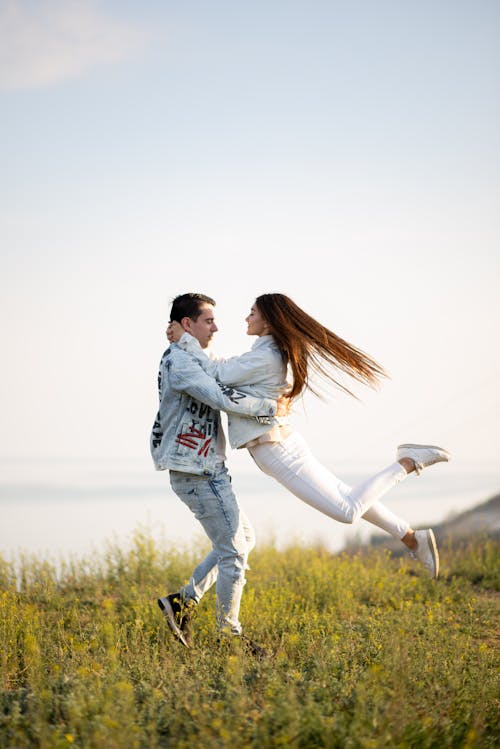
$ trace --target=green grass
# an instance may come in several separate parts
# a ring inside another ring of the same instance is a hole
[[[254,550],[243,599],[242,619],[246,632],[274,653],[260,662],[237,648],[218,645],[213,621],[214,593],[204,598],[195,623],[196,648],[189,652],[171,638],[156,604],[157,595],[175,591],[185,581],[201,551],[164,551],[139,530],[129,551],[110,545],[96,561],[69,562],[56,572],[53,565],[35,558],[23,558],[14,565],[0,559],[0,626],[1,664],[0,747],[9,748],[153,749],[157,747],[243,748],[248,747],[393,747],[498,747],[498,671],[495,667],[495,638],[498,631],[499,543],[487,538],[477,539],[461,547],[442,549],[442,577],[435,583],[416,570],[409,561],[393,559],[380,550],[334,556],[321,549],[292,547],[282,552],[270,547]]]

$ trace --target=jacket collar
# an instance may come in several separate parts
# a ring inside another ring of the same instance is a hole
[[[263,336],[259,336],[256,340],[252,346],[252,350],[263,346],[267,346],[271,344],[274,344],[274,340],[272,335],[265,335]]]

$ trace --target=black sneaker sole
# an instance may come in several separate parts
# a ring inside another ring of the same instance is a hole
[[[159,598],[157,600],[159,607],[164,615],[168,625],[174,635],[186,648],[190,647],[183,634],[177,624],[174,611],[169,601],[165,598],[163,599]]]

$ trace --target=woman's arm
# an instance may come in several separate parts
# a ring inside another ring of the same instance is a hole
[[[195,338],[189,336],[191,340],[184,344],[181,339],[180,344],[183,349],[195,357],[205,371],[220,382],[233,386],[250,385],[258,383],[262,376],[269,374],[269,363],[261,353],[251,350],[239,356],[235,356],[227,359],[219,359],[211,360],[205,353]]]
[[[178,346],[187,353],[191,355],[201,366],[206,373],[212,377],[218,379],[217,374],[217,365],[222,361],[214,357],[213,359],[208,356],[201,347],[197,339],[185,332],[177,342]]]
[[[228,359],[210,359],[200,345],[197,339],[182,330],[180,326],[175,324],[168,327],[171,329],[167,331],[167,336],[171,342],[176,342],[179,347],[191,355],[201,366],[207,374],[224,384],[234,386],[251,385],[257,383],[262,376],[269,374],[269,364],[260,352],[250,351],[240,356],[235,356]]]

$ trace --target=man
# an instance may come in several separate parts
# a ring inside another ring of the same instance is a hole
[[[248,555],[255,543],[253,529],[238,503],[231,486],[231,479],[225,466],[225,441],[220,418],[220,410],[246,416],[271,425],[275,423],[276,401],[252,397],[234,389],[220,384],[204,373],[200,365],[173,343],[162,356],[158,380],[160,405],[151,436],[151,452],[157,470],[169,470],[171,486],[176,494],[189,508],[202,525],[212,544],[212,550],[193,572],[188,584],[178,592],[157,599],[174,636],[188,648],[191,644],[190,622],[194,608],[211,585],[216,581],[216,620],[219,631],[242,637],[239,613]],[[217,328],[214,315],[215,300],[203,294],[187,293],[174,298],[170,319],[179,322],[183,329],[198,340],[202,348],[207,348]],[[256,653],[259,649],[247,638],[242,638]]]

